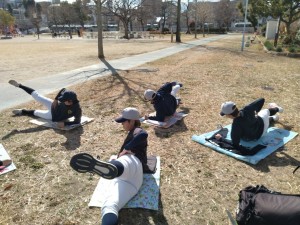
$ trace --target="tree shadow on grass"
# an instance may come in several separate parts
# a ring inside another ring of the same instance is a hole
[[[158,225],[169,225],[169,224],[163,213],[163,206],[161,200],[161,195],[159,195],[159,207],[158,211],[151,210],[145,209],[141,209],[137,208],[133,209],[122,209],[119,214],[119,224],[122,225],[134,224],[135,225],[149,225],[153,224]]]
[[[285,151],[284,153],[285,147],[283,146],[276,151],[262,160],[256,165],[251,165],[253,168],[262,172],[270,172],[270,166],[275,167],[284,167],[289,166],[296,167],[300,165],[300,161],[292,157],[288,154]]]
[[[1,138],[3,140],[9,139],[12,136],[19,134],[27,133],[31,133],[40,132],[46,130],[51,129],[51,128],[40,126],[32,128],[28,128],[21,130],[16,129],[12,130],[12,131]]]
[[[100,89],[99,91],[105,92],[107,90],[111,90],[116,86],[122,85],[124,87],[122,92],[121,93],[111,97],[106,97],[106,99],[104,95],[103,101],[109,101],[110,104],[113,104],[116,100],[121,98],[125,96],[130,96],[128,97],[136,96],[142,101],[144,101],[143,96],[136,90],[135,90],[129,86],[129,82],[130,83],[134,84],[140,87],[144,87],[145,91],[148,87],[149,89],[149,84],[147,84],[140,82],[135,81],[131,79],[127,78],[121,76],[118,71],[123,71],[119,69],[114,68],[111,64],[104,59],[100,59],[105,65],[112,75],[112,79],[109,85],[105,87]],[[137,69],[136,68],[136,71],[145,72],[156,72],[157,70]],[[135,70],[122,70],[125,71],[126,72],[135,71]]]

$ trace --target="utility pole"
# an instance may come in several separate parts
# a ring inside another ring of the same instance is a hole
[[[244,47],[245,34],[246,28],[247,15],[248,7],[248,0],[246,0],[245,12],[244,23],[244,27],[243,31],[242,42],[241,51],[243,51]]]
[[[197,37],[197,0],[194,0],[195,4],[194,5],[194,12],[195,14],[194,13],[195,21],[195,40]]]

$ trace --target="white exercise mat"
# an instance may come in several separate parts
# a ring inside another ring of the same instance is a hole
[[[16,167],[13,162],[10,166],[6,167],[0,166],[0,175],[2,175],[11,171],[15,170],[16,168]],[[8,154],[3,145],[1,143],[0,146],[0,160],[2,160],[11,159]]]
[[[49,120],[47,120],[40,118],[33,119],[28,122],[41,126],[43,126],[55,129],[66,130],[70,130],[76,128],[80,126],[82,126],[93,121],[94,119],[95,118],[91,118],[84,116],[82,116],[81,119],[81,123],[79,124],[66,126],[63,128],[61,128],[57,127],[57,123]],[[68,120],[69,121],[73,121],[74,119],[74,117],[73,117]]]

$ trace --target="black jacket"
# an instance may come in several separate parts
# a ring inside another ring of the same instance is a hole
[[[241,148],[240,143],[241,139],[245,141],[251,141],[259,139],[263,133],[264,127],[264,123],[261,117],[260,117],[256,115],[262,108],[264,104],[265,100],[262,98],[260,98],[249,104],[242,109],[240,111],[240,116],[237,117],[233,119],[233,121],[231,131],[231,138],[233,146],[237,149]]]
[[[148,134],[146,131],[141,128],[137,127],[130,131],[127,136],[119,152],[120,154],[125,148],[125,150],[129,150],[134,153],[134,154],[141,162],[143,166],[143,168],[144,172],[147,165],[147,148],[148,144],[147,140]]]
[[[177,106],[177,101],[175,97],[171,95],[173,84],[174,83],[166,83],[158,90],[154,99],[153,102],[154,107],[156,112],[156,116],[150,116],[149,119],[159,121],[164,123],[165,117],[171,116],[175,113]]]
[[[58,105],[54,108],[53,106],[51,109],[52,116],[52,120],[53,122],[57,122],[64,121],[74,116],[75,118],[73,122],[64,122],[65,125],[68,125],[79,124],[81,121],[82,112],[79,102],[75,102],[75,103],[69,106],[65,105],[64,103],[58,102]]]

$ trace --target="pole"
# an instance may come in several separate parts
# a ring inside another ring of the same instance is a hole
[[[197,39],[197,0],[193,1],[195,2],[194,8],[195,12],[195,39]]]
[[[246,26],[247,16],[248,4],[248,0],[246,0],[245,13],[244,22],[244,26],[242,38],[242,42],[241,51],[243,51],[244,47],[245,34]]]

